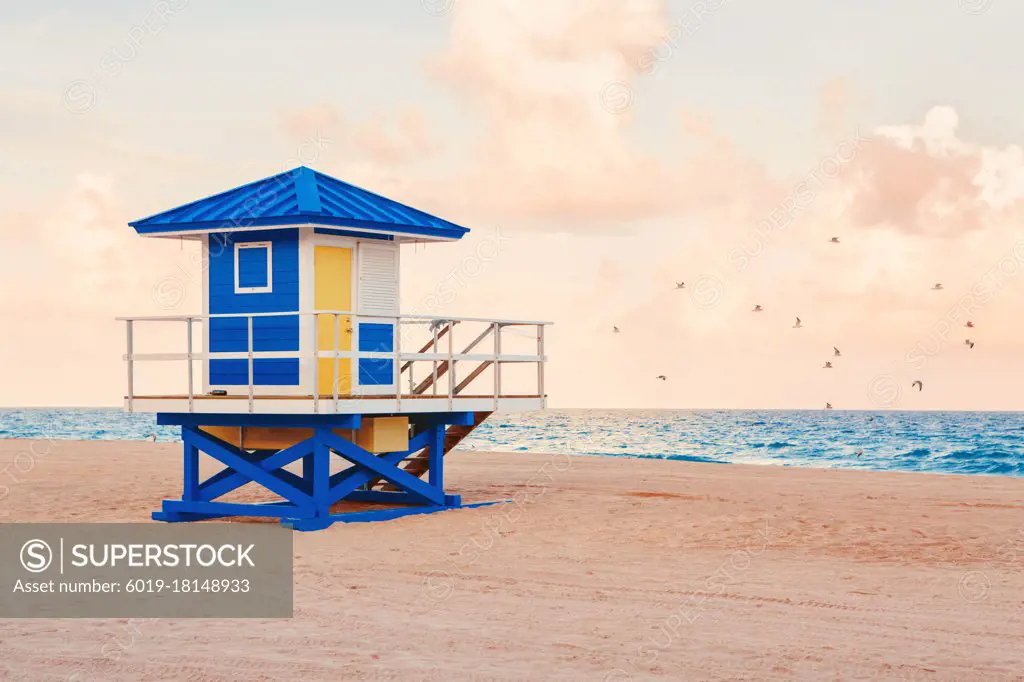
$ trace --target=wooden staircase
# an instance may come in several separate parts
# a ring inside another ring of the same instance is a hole
[[[444,441],[444,455],[452,450],[491,415],[491,412],[475,412],[472,425],[452,425],[447,428]],[[399,468],[417,477],[421,477],[429,471],[429,448],[425,448],[418,453],[403,461]],[[398,489],[386,480],[378,479],[368,487],[385,491],[397,491]]]
[[[449,370],[449,362],[445,360],[437,364],[436,376],[432,373],[422,380],[413,388],[412,393],[416,395],[422,395],[446,374]],[[494,361],[488,360],[483,362],[453,388],[453,394],[457,394],[488,367],[492,365]],[[462,353],[467,354],[488,337],[493,331],[492,327],[488,327],[466,346]],[[432,339],[420,349],[419,353],[424,353],[436,345]],[[453,323],[444,326],[436,338],[440,338],[446,333],[450,333]],[[408,362],[402,368],[403,373],[412,363]]]

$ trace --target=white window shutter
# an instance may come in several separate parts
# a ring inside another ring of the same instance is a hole
[[[359,312],[365,314],[398,315],[398,291],[397,254],[394,247],[360,244],[359,249]]]

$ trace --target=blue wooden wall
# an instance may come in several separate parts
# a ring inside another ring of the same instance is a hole
[[[299,229],[281,229],[211,234],[209,240],[209,314],[295,312],[299,307]],[[272,242],[272,291],[265,293],[235,293],[235,243],[266,241]],[[299,351],[299,319],[296,314],[253,318],[253,351]],[[209,352],[246,352],[248,335],[246,318],[210,318]],[[293,358],[254,359],[254,385],[294,386],[299,384],[299,359]],[[209,383],[215,385],[248,385],[248,361],[244,359],[210,360]]]
[[[359,323],[359,351],[364,352],[394,352],[394,329],[391,323]],[[360,385],[391,385],[394,381],[394,368],[392,360],[385,359],[359,358],[358,363],[358,380]]]

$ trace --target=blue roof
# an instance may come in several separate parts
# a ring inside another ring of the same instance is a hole
[[[286,172],[273,176],[130,223],[137,233],[146,235],[179,234],[229,228],[257,229],[299,224],[309,224],[378,230],[441,238],[461,238],[468,229],[302,166]]]

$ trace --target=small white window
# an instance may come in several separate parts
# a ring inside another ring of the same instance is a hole
[[[272,242],[248,242],[235,244],[234,260],[235,270],[235,293],[268,293],[272,291],[272,278],[273,274],[272,257]]]

